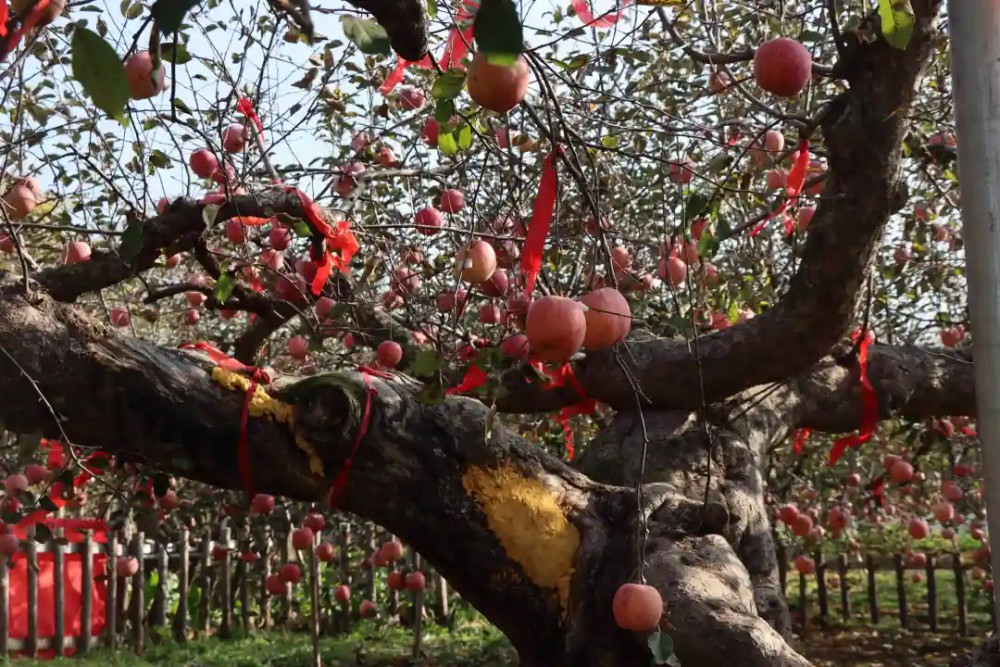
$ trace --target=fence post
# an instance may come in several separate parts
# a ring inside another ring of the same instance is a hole
[[[53,554],[53,583],[54,603],[53,607],[54,619],[53,648],[56,657],[64,656],[65,630],[65,562],[63,545],[59,541],[63,536],[63,527],[57,527],[54,532],[55,540],[49,543]]]
[[[230,571],[230,542],[231,532],[228,525],[224,525],[220,531],[220,542],[225,550],[219,565],[219,573],[221,586],[220,595],[222,602],[222,617],[219,632],[220,638],[225,639],[231,636],[232,612],[232,597]]]
[[[5,662],[9,657],[9,587],[8,564],[10,556],[6,555],[0,555],[0,656]]]
[[[189,585],[190,551],[189,534],[188,529],[185,527],[181,529],[179,550],[178,577],[179,600],[177,610],[173,622],[173,633],[175,641],[182,642],[186,641],[187,635],[187,626],[189,599]]]
[[[315,543],[310,547],[308,554],[308,561],[311,604],[311,613],[310,626],[312,638],[313,658],[314,667],[322,667],[322,661],[320,647],[320,620],[321,610],[319,602],[320,581],[319,583],[320,573],[319,562],[316,556]]]
[[[825,575],[826,575],[827,565],[823,554],[821,550],[817,550],[815,554],[817,585],[817,590],[819,605],[819,613],[821,618],[827,618],[828,614],[828,601],[826,580]]]
[[[250,569],[249,565],[242,556],[243,553],[249,553],[251,550],[251,542],[249,526],[245,524],[242,533],[241,540],[243,547],[237,568],[241,579],[240,599],[241,613],[241,622],[244,633],[248,634],[250,630]]]
[[[938,607],[935,572],[936,558],[932,554],[927,557],[926,567],[927,589],[929,625],[931,631],[937,631],[938,627]]]
[[[37,543],[35,539],[35,527],[31,526],[26,531],[27,587],[27,615],[28,633],[25,653],[32,658],[36,657],[38,640],[38,572],[39,568]]]
[[[116,568],[116,563],[118,555],[117,536],[116,531],[109,531],[106,535],[107,540],[106,545],[107,558],[106,563],[106,594],[105,617],[105,642],[109,650],[113,652],[117,649],[117,599],[118,595],[117,590],[118,578]]]
[[[210,528],[206,528],[202,535],[202,540],[200,546],[200,561],[202,585],[202,593],[200,601],[201,623],[198,629],[206,635],[210,628],[210,605],[212,589],[211,546],[212,541]]]
[[[157,549],[156,553],[157,561],[157,578],[158,580],[154,600],[154,613],[152,614],[151,623],[157,627],[165,627],[167,620],[167,597],[169,570],[167,543],[161,540],[157,542]]]
[[[808,628],[808,609],[807,586],[806,574],[799,573],[800,607],[802,630],[802,634],[805,634]]]
[[[900,626],[904,629],[908,629],[908,616],[905,586],[905,567],[902,554],[898,553],[894,555],[899,612],[899,618]]]
[[[435,570],[434,580],[435,580],[436,611],[442,625],[448,624],[449,610],[449,600],[448,583],[440,573]]]
[[[130,598],[133,648],[136,654],[140,654],[144,651],[145,645],[144,623],[145,609],[144,597],[145,591],[145,575],[144,532],[137,530],[134,534],[132,540],[132,554],[137,560],[137,572],[132,576]]]
[[[867,591],[870,617],[873,624],[879,624],[879,614],[877,592],[876,565],[873,556],[867,553],[866,558],[867,580]]]
[[[785,543],[781,540],[776,531],[773,531],[773,540],[776,546],[776,550],[778,561],[778,571],[781,590],[783,596],[787,596],[788,555]]]
[[[415,591],[413,603],[414,619],[413,624],[414,638],[411,655],[414,660],[419,660],[422,652],[423,617],[424,589]],[[422,559],[416,551],[411,548],[412,560],[413,567],[415,572],[421,571]]]
[[[851,616],[850,605],[848,575],[848,560],[846,554],[840,553],[837,559],[838,573],[840,580],[841,616],[847,621]]]
[[[957,551],[952,554],[952,565],[955,582],[956,600],[958,619],[958,629],[959,635],[964,637],[967,633],[967,610],[964,571],[961,559],[961,553]]]
[[[266,587],[266,580],[271,574],[271,563],[270,559],[271,543],[270,535],[265,528],[264,549],[262,557],[262,571],[260,585],[260,602],[262,617],[262,627],[266,630],[272,626],[271,596]]]
[[[91,540],[91,532],[88,530],[83,532],[81,575],[82,598],[81,603],[81,631],[79,639],[77,654],[84,655],[89,651],[91,644],[92,621],[91,616],[94,578],[93,573],[93,544]],[[108,604],[113,604],[113,601],[106,598]],[[7,595],[3,594],[4,599],[7,600]],[[113,556],[109,556],[109,560],[113,560]]]

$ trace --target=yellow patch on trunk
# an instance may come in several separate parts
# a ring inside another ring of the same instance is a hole
[[[536,480],[528,478],[508,464],[495,468],[472,466],[467,469],[462,479],[466,492],[476,500],[486,517],[490,529],[497,537],[509,557],[519,563],[530,580],[539,587],[553,589],[557,592],[564,618],[567,611],[574,562],[581,540],[579,532],[569,521],[564,510],[553,493]]]
[[[285,423],[294,428],[294,410],[292,405],[277,400],[270,396],[262,386],[257,384],[250,399],[248,414],[253,417],[269,416],[279,423]],[[238,373],[232,372],[217,366],[212,369],[211,377],[229,391],[238,390],[245,394],[249,388],[251,383],[250,379]],[[296,431],[295,438],[297,446],[307,455],[311,472],[316,475],[321,477],[325,474],[322,461],[310,443]]]

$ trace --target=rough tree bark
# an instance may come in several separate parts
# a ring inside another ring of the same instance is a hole
[[[842,340],[851,327],[874,248],[889,215],[906,200],[897,176],[907,108],[929,54],[939,0],[912,0],[917,20],[911,44],[903,51],[853,32],[835,74],[849,85],[821,117],[821,128],[830,161],[825,196],[811,224],[799,271],[779,304],[751,321],[702,338],[694,345],[636,331],[622,351],[593,354],[574,366],[585,391],[617,410],[614,419],[572,469],[508,431],[478,401],[454,396],[433,407],[413,398],[418,385],[404,377],[371,380],[372,419],[351,469],[340,506],[381,524],[413,545],[464,596],[510,637],[526,665],[628,667],[647,663],[644,642],[615,627],[610,610],[615,588],[635,578],[643,555],[645,579],[660,590],[666,604],[661,627],[672,636],[681,664],[808,665],[790,645],[787,608],[780,592],[760,470],[765,451],[800,426],[829,431],[853,430],[861,417],[856,366]],[[239,488],[234,461],[243,396],[239,378],[218,374],[204,358],[123,337],[65,303],[149,269],[162,249],[197,251],[205,226],[199,206],[179,199],[166,214],[146,222],[142,250],[132,263],[107,254],[83,264],[38,272],[27,295],[15,275],[0,280],[0,417],[8,429],[54,437],[221,487]],[[342,372],[289,383],[258,397],[249,432],[257,488],[294,498],[322,502],[351,448],[368,394],[359,373]],[[883,417],[970,413],[973,406],[971,361],[904,347],[876,346],[871,353],[871,371]],[[507,412],[533,412],[560,407],[577,399],[570,390],[539,391],[516,372],[505,378],[512,391],[499,404]],[[299,212],[293,199],[276,194],[227,206],[217,217]],[[240,290],[232,297],[273,323],[289,317],[295,306]],[[354,314],[377,340],[386,322],[377,312],[362,308]],[[860,32],[877,36],[879,26],[867,21]],[[640,525],[646,525],[644,555],[639,552]],[[332,288],[349,297],[347,281]],[[763,398],[763,385],[782,383]]]

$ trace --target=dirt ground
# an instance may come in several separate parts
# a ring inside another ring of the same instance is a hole
[[[815,628],[804,638],[799,638],[795,648],[819,667],[865,666],[870,667],[914,667],[918,666],[963,667],[971,655],[982,641],[981,637],[960,637],[954,633],[931,633],[927,631],[910,631],[862,628]]]

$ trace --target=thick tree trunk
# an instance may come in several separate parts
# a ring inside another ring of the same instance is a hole
[[[596,483],[489,420],[489,409],[473,399],[451,398],[438,405],[422,405],[412,397],[416,386],[402,377],[388,381],[372,378],[371,421],[350,469],[341,507],[376,521],[411,544],[511,639],[527,665],[608,666],[642,664],[647,651],[643,643],[614,625],[610,604],[617,586],[635,576],[638,505],[634,488]],[[10,429],[24,433],[37,432],[78,445],[97,447],[123,458],[223,487],[239,488],[235,456],[244,390],[223,386],[233,378],[212,377],[211,365],[189,353],[164,349],[119,335],[40,295],[25,297],[10,287],[0,300],[0,417]],[[695,662],[741,654],[748,665],[805,664],[757,614],[752,571],[758,588],[767,577],[750,556],[758,524],[763,526],[753,452],[733,434],[721,431],[712,459],[712,481],[707,509],[702,502],[707,451],[699,430],[676,413],[651,414],[649,469],[659,471],[643,488],[643,514],[649,526],[646,578],[660,589],[668,605],[662,626],[675,638],[679,655]],[[366,398],[364,382],[357,372],[308,378],[274,394],[292,412],[294,425],[264,416],[250,419],[248,433],[257,488],[308,501],[324,500],[357,435]],[[627,414],[620,417],[593,450],[627,449],[632,471],[618,471],[620,481],[631,486],[636,478],[634,419]],[[312,473],[303,442],[314,450],[323,464],[322,475]]]

